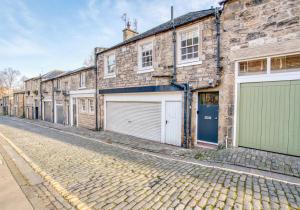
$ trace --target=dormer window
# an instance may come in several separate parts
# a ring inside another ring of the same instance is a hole
[[[105,58],[105,75],[103,76],[108,77],[114,77],[116,73],[116,62],[115,55],[113,52],[112,54],[106,55]]]

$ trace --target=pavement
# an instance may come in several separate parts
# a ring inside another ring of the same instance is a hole
[[[5,210],[20,209],[27,210],[31,210],[33,209],[30,203],[15,180],[13,176],[5,162],[2,156],[0,154],[0,190],[0,202],[0,209]]]
[[[167,157],[158,153],[149,153],[144,150],[138,150],[128,147],[117,146],[110,141],[81,136],[75,133],[71,134],[46,127],[26,123],[21,120],[15,120],[0,117],[0,133],[14,144],[40,168],[70,194],[75,196],[81,202],[93,209],[298,209],[300,205],[300,182],[296,183],[274,179],[268,177],[221,168],[204,166],[195,162],[187,161],[183,158]],[[163,144],[161,148],[166,148]]]

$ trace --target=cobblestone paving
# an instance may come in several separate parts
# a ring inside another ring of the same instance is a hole
[[[296,209],[300,207],[300,186],[288,184],[272,180],[199,166],[136,153],[69,135],[59,133],[55,131],[5,119],[0,119],[0,131],[9,138],[19,147],[34,161],[64,187],[94,209],[233,209]]]
[[[0,138],[0,153],[4,158],[6,163],[14,177],[16,181],[32,205],[34,209],[41,210],[41,209],[46,210],[52,210],[56,209],[67,210],[76,210],[60,195],[45,181],[35,184],[31,184],[27,179],[17,167],[14,162],[11,158],[3,148],[2,146],[8,144]]]
[[[105,140],[109,142],[121,144],[133,148],[166,155],[173,156],[178,158],[193,159],[195,158],[202,161],[206,161],[212,163],[216,162],[229,164],[274,172],[297,177],[300,177],[300,157],[295,157],[251,149],[243,148],[233,148],[218,150],[212,150],[200,148],[196,148],[192,150],[185,149],[168,145],[151,142],[134,137],[105,131],[96,132],[85,129],[79,128],[68,127],[43,121],[28,121],[32,123],[39,123],[39,124],[67,131],[89,137]]]

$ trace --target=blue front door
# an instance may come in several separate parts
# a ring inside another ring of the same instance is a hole
[[[218,118],[219,100],[218,93],[216,92],[213,92],[209,93],[199,93],[198,100],[198,130],[197,134],[198,140],[205,141],[211,143],[217,143],[218,141]]]

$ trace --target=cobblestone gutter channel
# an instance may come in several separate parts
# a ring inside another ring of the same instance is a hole
[[[139,154],[126,150],[95,142],[82,138],[65,134],[49,129],[10,120],[2,119],[0,123],[0,131],[15,144],[32,160],[64,188],[76,196],[83,202],[93,209],[165,209],[169,208],[184,209],[199,209],[203,208],[236,209],[270,209],[296,209],[300,207],[300,186],[254,176],[200,166],[176,161],[172,161],[152,156]]]

